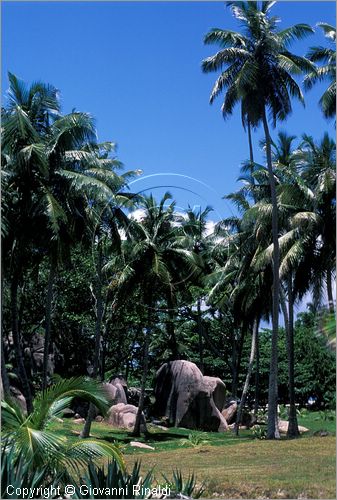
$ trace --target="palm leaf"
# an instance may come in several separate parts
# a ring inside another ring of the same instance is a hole
[[[110,443],[92,439],[85,439],[87,440],[79,441],[74,443],[68,444],[64,451],[64,457],[61,462],[67,467],[70,466],[77,470],[79,465],[85,465],[89,462],[103,457],[115,460],[121,469],[125,471],[125,463],[122,455],[118,447]]]
[[[61,399],[79,397],[95,405],[104,416],[108,407],[108,403],[104,389],[100,383],[92,379],[81,377],[74,377],[69,379],[61,379],[41,393],[36,398],[34,402],[34,410],[30,418],[31,425],[37,429],[43,429],[48,421],[51,409],[56,402]]]

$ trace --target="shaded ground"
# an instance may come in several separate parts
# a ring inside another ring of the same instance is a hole
[[[312,414],[298,422],[311,430],[298,440],[269,441],[254,439],[252,431],[243,431],[238,439],[231,432],[223,433],[192,432],[184,429],[171,429],[167,431],[151,427],[149,437],[138,439],[154,447],[155,451],[132,448],[129,444],[134,438],[126,432],[112,430],[108,425],[93,423],[92,432],[93,437],[118,442],[122,449],[127,463],[130,467],[136,459],[141,460],[143,472],[153,468],[158,482],[163,482],[162,473],[171,478],[173,469],[180,469],[185,476],[194,471],[199,483],[205,482],[206,488],[204,497],[233,498],[336,498],[336,446],[335,433],[335,421],[324,420],[316,414]],[[75,439],[83,426],[65,420],[63,424],[53,424],[57,432],[71,436]],[[329,435],[323,437],[314,433],[321,430],[328,431]]]

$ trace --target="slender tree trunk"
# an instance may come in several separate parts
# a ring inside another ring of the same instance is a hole
[[[258,412],[259,406],[259,378],[260,360],[259,339],[259,335],[257,330],[256,343],[256,353],[255,374],[255,387],[254,408],[254,415],[256,416]]]
[[[242,413],[246,400],[249,387],[250,380],[253,368],[255,354],[256,348],[256,341],[258,330],[258,321],[256,318],[253,325],[252,334],[251,348],[249,361],[246,378],[237,414],[235,426],[235,434],[239,436],[239,426],[241,421]]]
[[[5,396],[10,397],[10,383],[6,366],[5,352],[5,348],[3,334],[1,337],[1,376],[3,392]],[[0,289],[1,297],[1,311],[3,311],[3,300],[4,280],[3,265],[3,261],[1,258],[1,291]],[[1,399],[3,398],[3,394],[1,394]]]
[[[168,320],[166,323],[166,328],[172,352],[172,359],[175,360],[179,359],[178,348],[177,341],[175,333],[174,320],[174,307],[171,293],[169,291],[167,294],[167,310]]]
[[[334,305],[332,287],[332,282],[331,271],[329,268],[326,273],[326,279],[327,293],[329,308],[330,313],[334,314]]]
[[[231,393],[232,391],[232,396],[235,400],[237,397],[237,392],[238,388],[239,376],[241,365],[241,361],[242,353],[244,338],[244,328],[241,326],[240,337],[238,340],[234,342],[232,360],[232,388]]]
[[[10,387],[10,383],[6,366],[5,353],[5,348],[3,338],[2,336],[1,341],[1,376],[3,391],[5,396],[9,397],[11,396]],[[3,395],[0,396],[3,397]]]
[[[272,230],[273,252],[273,276],[272,299],[272,330],[271,353],[268,398],[268,414],[267,439],[275,439],[278,433],[277,424],[277,398],[278,376],[278,335],[279,295],[279,260],[278,221],[278,212],[275,179],[273,173],[271,146],[271,141],[265,107],[263,113],[263,121],[266,143],[266,153],[270,187],[271,192],[272,212]]]
[[[27,408],[28,413],[31,413],[33,409],[32,400],[32,396],[29,382],[25,368],[20,335],[18,324],[18,271],[15,271],[12,278],[11,287],[11,317],[12,329],[13,341],[16,358],[18,369],[19,376],[22,386],[23,393],[26,400]]]
[[[294,380],[294,354],[293,317],[293,304],[292,289],[289,293],[289,287],[292,286],[292,280],[290,275],[287,285],[288,291],[288,310],[287,307],[285,297],[282,287],[280,289],[280,302],[284,318],[287,344],[288,364],[288,373],[289,395],[289,415],[288,421],[289,421],[287,433],[288,437],[294,438],[299,436],[295,401]]]
[[[198,336],[199,356],[199,368],[203,375],[204,371],[204,367],[203,348],[203,338],[202,331],[201,310],[201,300],[198,296],[197,303],[197,322]]]
[[[23,317],[25,306],[25,300],[26,296],[25,289],[25,283],[20,290],[20,305],[18,309],[18,329],[20,333],[22,331],[22,327]]]
[[[141,386],[141,390],[135,424],[132,434],[133,436],[138,437],[141,435],[141,427],[144,407],[145,395],[146,384],[148,372],[148,359],[151,329],[149,326],[145,331],[144,349],[143,362],[143,370]]]
[[[290,272],[287,280],[288,296],[288,317],[289,321],[288,338],[288,362],[289,384],[289,404],[290,402],[287,436],[290,438],[295,438],[300,435],[298,427],[296,407],[295,395],[294,354],[294,311],[293,288],[292,272]]]
[[[95,341],[94,360],[92,377],[97,378],[99,371],[100,363],[101,341],[102,322],[103,312],[102,287],[102,250],[100,242],[98,245],[98,253],[96,275],[96,289],[95,293],[96,299],[96,312],[95,335]],[[87,417],[85,423],[84,427],[81,433],[81,438],[88,438],[90,435],[91,424],[93,419],[95,415],[95,405],[90,403]]]
[[[249,119],[248,121],[248,135],[249,149],[250,165],[251,175],[253,175],[254,169],[254,158],[252,141],[251,130],[251,125]],[[252,181],[254,185],[254,179],[252,176]]]
[[[101,368],[100,377],[102,382],[104,382],[105,376],[105,369],[106,351],[106,340],[103,340],[102,345],[102,353]]]
[[[145,336],[144,343],[143,366],[143,370],[141,386],[141,390],[138,407],[135,424],[132,435],[136,437],[139,437],[141,433],[141,428],[143,411],[144,407],[145,393],[147,377],[148,373],[149,351],[150,340],[152,321],[152,295],[153,294],[149,293],[148,306],[148,327],[144,331]]]
[[[43,364],[42,389],[45,390],[48,384],[48,369],[49,355],[51,336],[51,316],[52,312],[53,290],[54,281],[56,273],[56,259],[52,254],[50,261],[50,267],[48,280],[46,301],[45,316],[45,336],[44,341]]]

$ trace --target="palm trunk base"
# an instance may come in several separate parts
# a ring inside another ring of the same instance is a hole
[[[90,436],[91,424],[94,418],[95,414],[95,406],[91,403],[90,403],[87,417],[82,431],[80,435],[81,438],[89,438]]]
[[[292,439],[300,437],[300,433],[298,427],[297,417],[296,412],[296,407],[293,412],[290,408],[288,423],[287,437]]]

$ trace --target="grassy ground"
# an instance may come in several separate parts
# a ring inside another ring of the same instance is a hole
[[[171,478],[173,470],[179,468],[186,476],[194,470],[199,483],[204,482],[206,487],[204,497],[237,498],[335,498],[336,489],[335,436],[335,421],[324,420],[321,415],[313,413],[299,420],[299,424],[311,429],[298,440],[267,441],[254,438],[252,431],[242,431],[237,439],[231,432],[217,433],[193,432],[190,438],[191,431],[173,428],[166,431],[150,426],[150,436],[138,440],[156,448],[152,450],[135,449],[128,444],[135,439],[126,432],[115,430],[103,423],[93,423],[92,428],[92,437],[118,442],[124,453],[127,464],[131,467],[135,460],[141,460],[143,472],[154,467],[154,473],[158,481],[163,482],[162,473]],[[54,424],[56,432],[76,439],[76,435],[83,427],[66,420],[62,423]],[[320,436],[316,431],[327,431],[330,435]]]

